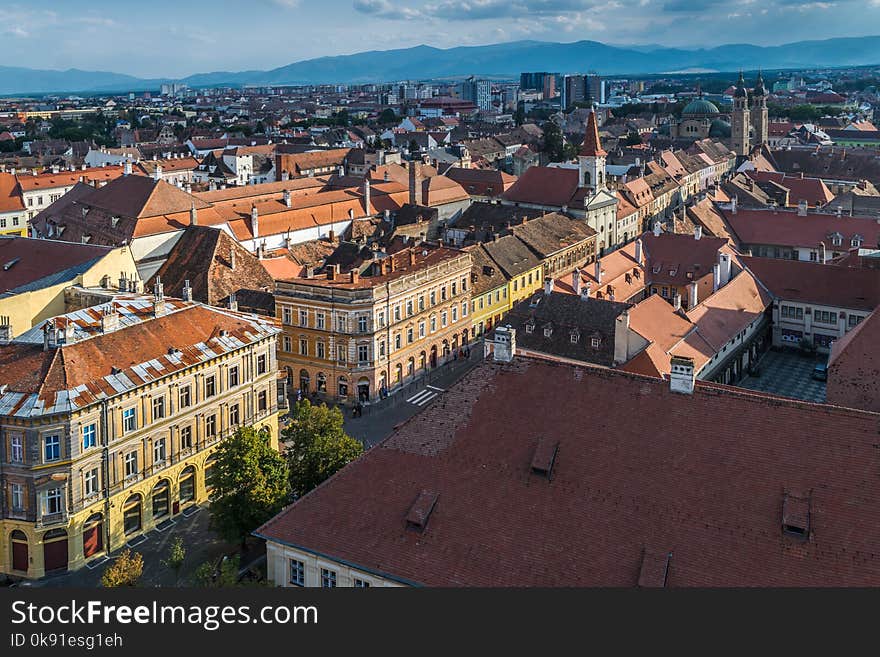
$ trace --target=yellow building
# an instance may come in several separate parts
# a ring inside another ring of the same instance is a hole
[[[341,401],[372,400],[420,376],[455,356],[457,350],[470,339],[471,261],[469,254],[456,249],[431,245],[404,246],[397,240],[386,252],[372,251],[366,247],[359,249],[343,264],[327,264],[321,273],[278,282],[276,290],[276,312],[284,330],[279,346],[279,363],[286,369],[291,388]]]
[[[502,273],[508,281],[508,297],[511,306],[523,299],[530,297],[533,292],[543,288],[544,274],[544,266],[541,260],[519,239],[511,234],[493,240],[482,245],[489,257],[500,269]]]
[[[48,572],[77,569],[122,547],[209,499],[212,454],[221,440],[243,424],[267,429],[276,449],[278,399],[275,321],[194,303],[164,298],[159,285],[153,297],[124,298],[55,318],[0,347],[0,537],[0,573],[36,579]]]
[[[104,288],[123,292],[140,291],[140,281],[130,247],[111,247],[19,237],[0,236],[0,317],[9,318],[3,325],[8,326],[13,337],[25,332],[48,318],[70,311],[65,305],[65,289],[73,285]]]
[[[472,262],[471,279],[472,283],[471,296],[471,338],[480,337],[494,328],[511,308],[510,301],[509,284],[498,265],[492,260],[481,244],[465,248],[471,254]]]

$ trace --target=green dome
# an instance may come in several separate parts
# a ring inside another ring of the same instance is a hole
[[[717,118],[712,121],[708,135],[711,138],[730,138],[732,129],[730,123],[720,118]]]
[[[719,109],[711,102],[702,98],[697,98],[692,101],[683,109],[682,114],[683,116],[692,115],[715,115],[719,114]]]

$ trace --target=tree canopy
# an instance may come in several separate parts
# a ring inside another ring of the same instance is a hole
[[[361,443],[346,434],[343,427],[343,417],[339,408],[329,408],[323,404],[313,406],[307,399],[296,403],[293,414],[293,421],[283,432],[283,439],[288,446],[286,453],[289,467],[291,488],[297,497],[303,496],[334,474],[348,463],[356,459],[364,451]]]
[[[289,490],[289,475],[286,461],[270,444],[268,435],[251,427],[240,427],[232,436],[221,442],[216,452],[210,510],[217,531],[228,540],[245,539],[249,533],[278,513],[288,500]]]
[[[143,572],[143,559],[142,555],[136,552],[132,553],[130,549],[126,548],[113,563],[108,566],[104,572],[101,579],[102,586],[109,588],[126,586],[135,587]]]

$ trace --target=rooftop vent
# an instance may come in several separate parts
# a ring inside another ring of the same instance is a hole
[[[808,539],[810,530],[810,498],[798,496],[785,492],[783,502],[783,516],[782,521],[784,534],[796,538],[804,540]]]
[[[8,271],[21,260],[17,257],[7,262],[3,265],[3,269],[4,271]]]
[[[672,552],[659,553],[650,551],[645,549],[643,553],[638,582],[638,587],[666,587],[669,565],[672,556]]]
[[[531,472],[551,480],[552,470],[559,446],[559,442],[546,437],[541,437],[538,442],[531,463]]]
[[[413,529],[421,533],[425,530],[430,517],[439,496],[438,493],[425,490],[422,490],[410,508],[406,518],[406,528]]]

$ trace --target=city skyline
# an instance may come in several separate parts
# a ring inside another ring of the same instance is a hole
[[[85,12],[81,7],[40,0],[13,4],[1,9],[0,56],[8,65],[51,70],[79,69],[117,72],[142,77],[182,77],[204,71],[268,69],[313,58],[426,44],[440,48],[529,40],[567,43],[589,39],[616,46],[653,45],[691,49],[727,43],[771,45],[815,38],[814,22],[822,21],[822,38],[872,35],[880,18],[880,0],[794,3],[790,0],[707,2],[696,8],[682,1],[622,0],[601,4],[593,0],[549,0],[503,3],[498,0],[446,0],[439,2],[408,2],[393,6],[388,0],[333,0],[321,3],[304,0],[260,0],[244,7],[226,7],[219,13],[203,0],[184,4],[155,0],[147,14],[134,13],[130,4],[95,0]],[[339,21],[342,15],[351,15],[357,20]]]

